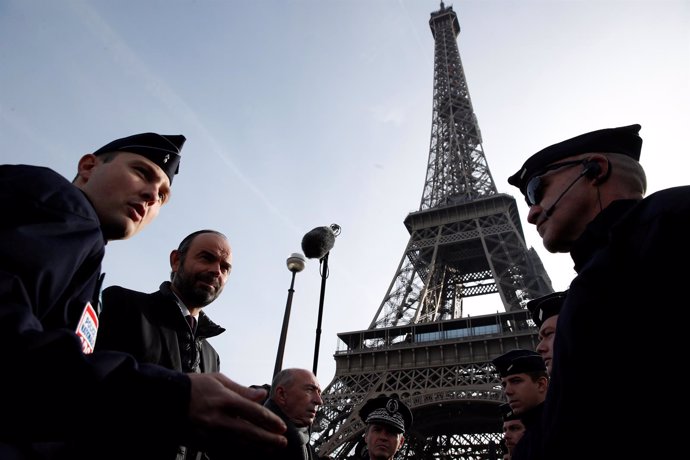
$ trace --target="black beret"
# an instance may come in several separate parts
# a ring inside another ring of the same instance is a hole
[[[534,351],[523,349],[514,349],[496,358],[492,361],[501,378],[516,374],[542,371],[546,371],[546,366],[542,356]]]
[[[538,174],[547,166],[559,160],[579,154],[592,153],[620,153],[628,156],[638,161],[640,156],[642,141],[638,133],[641,127],[638,123],[632,125],[598,130],[583,134],[547,147],[536,153],[527,159],[519,171],[508,178],[508,183],[519,188],[524,195],[527,184],[531,178]]]
[[[504,403],[499,406],[499,408],[500,414],[504,422],[507,421],[516,420],[520,420],[520,416],[514,413],[509,403]]]
[[[387,425],[402,433],[403,433],[411,426],[413,419],[410,409],[401,401],[396,397],[392,396],[380,395],[378,397],[368,400],[359,411],[360,418],[367,424],[374,423]]]
[[[549,318],[560,313],[561,308],[566,296],[567,291],[555,292],[532,300],[527,303],[526,307],[530,311],[532,318],[538,327],[540,328],[544,321]]]
[[[168,177],[171,185],[173,180],[173,176],[179,172],[180,154],[183,145],[186,139],[183,135],[162,135],[154,133],[141,133],[112,141],[94,152],[94,156],[112,152],[123,151],[138,154],[150,160],[159,166],[165,173]]]

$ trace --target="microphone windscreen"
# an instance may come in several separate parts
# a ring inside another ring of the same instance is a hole
[[[301,245],[304,255],[308,258],[314,258],[321,259],[333,248],[335,241],[335,234],[331,228],[327,226],[320,227],[317,227],[305,234],[302,240]]]

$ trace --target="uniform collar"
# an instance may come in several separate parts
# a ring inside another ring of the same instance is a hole
[[[613,202],[599,213],[587,226],[584,232],[575,242],[570,252],[571,256],[575,264],[574,267],[578,274],[593,256],[595,252],[608,244],[611,228],[641,200],[618,200]]]

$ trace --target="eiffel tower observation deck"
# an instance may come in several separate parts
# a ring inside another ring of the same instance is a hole
[[[344,348],[335,352],[336,374],[323,393],[324,402],[314,425],[313,441],[320,455],[342,460],[359,454],[363,446],[364,424],[356,414],[365,401],[380,394],[397,394],[413,411],[414,423],[397,458],[432,459],[494,459],[499,457],[502,425],[498,407],[504,401],[499,378],[490,360],[513,348],[536,348],[537,332],[525,306],[528,300],[553,292],[552,284],[535,250],[527,247],[514,197],[498,193],[484,154],[479,126],[473,109],[457,42],[460,26],[454,9],[441,3],[438,11],[431,13],[429,23],[435,44],[432,123],[428,165],[419,209],[403,220],[411,236],[387,292],[367,329],[337,334]],[[463,314],[463,302],[468,298],[493,294],[501,313],[472,317]]]

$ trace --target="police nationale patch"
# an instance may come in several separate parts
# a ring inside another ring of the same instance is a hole
[[[92,353],[94,349],[98,328],[98,318],[95,311],[90,302],[87,302],[77,327],[76,332],[81,341],[83,353],[88,354]]]

